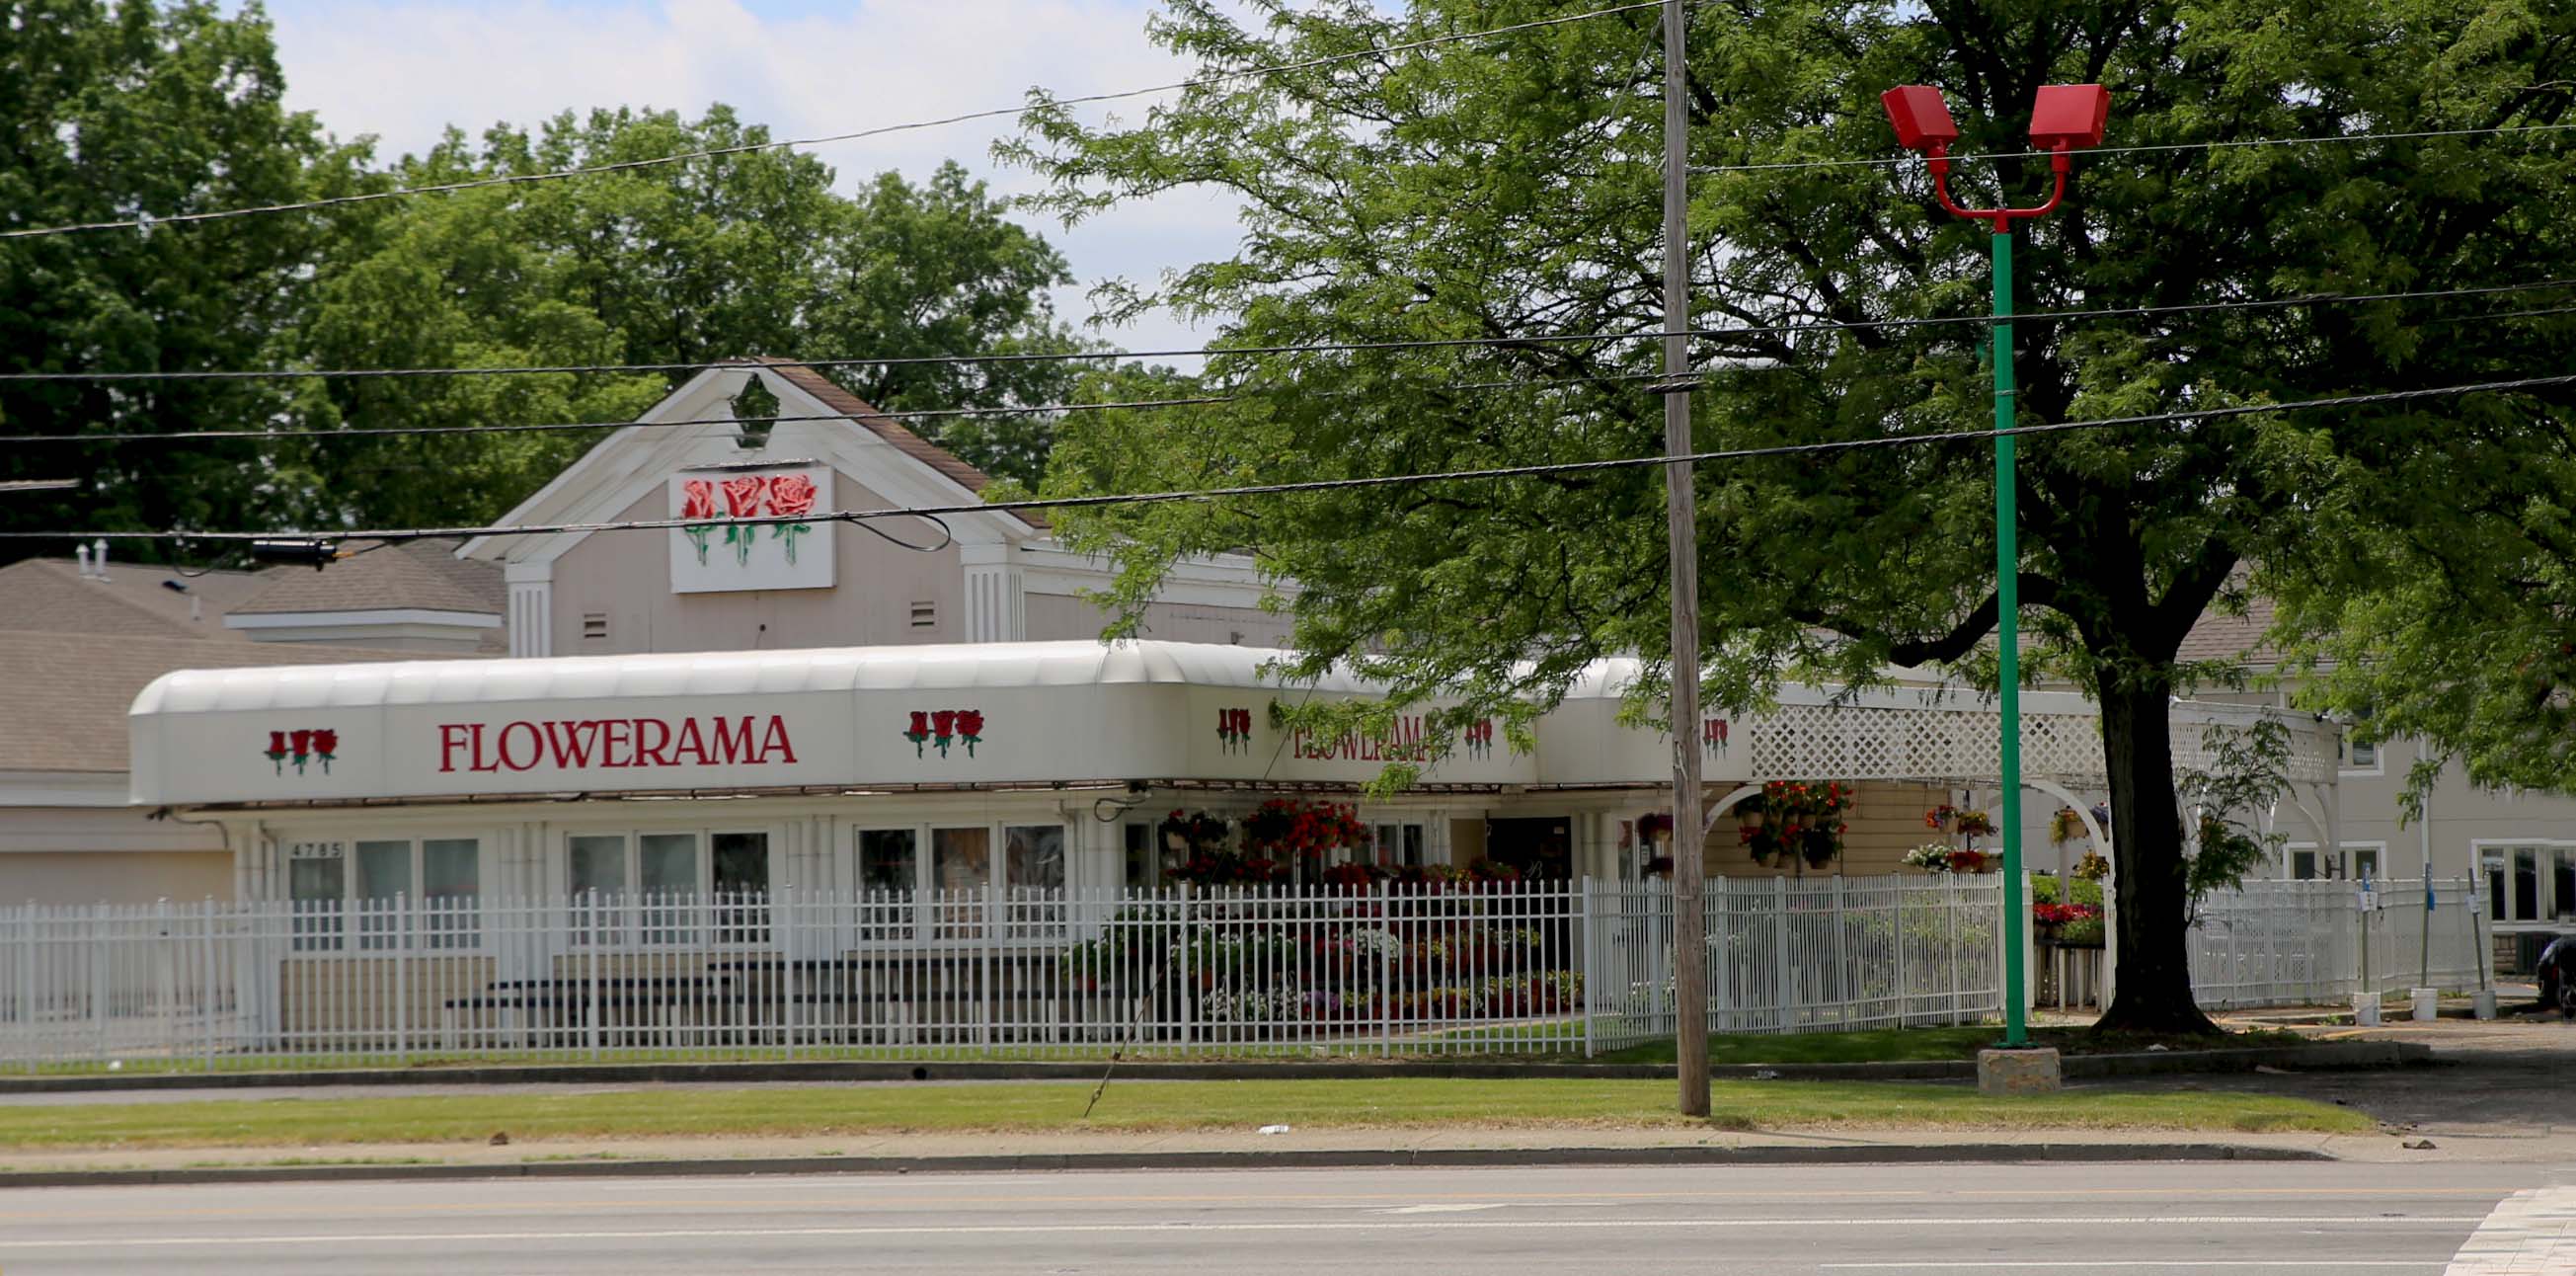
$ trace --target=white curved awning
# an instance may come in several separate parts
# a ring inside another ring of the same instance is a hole
[[[1427,786],[1647,787],[1669,783],[1672,753],[1665,733],[1620,722],[1621,696],[1637,677],[1635,661],[1600,661],[1537,726],[1534,750],[1516,753],[1496,728],[1435,739],[1420,711],[1400,716],[1385,737],[1321,739],[1272,725],[1272,705],[1372,696],[1373,684],[1338,672],[1315,684],[1287,684],[1263,672],[1277,651],[1203,644],[1066,642],[449,661],[185,671],[146,687],[130,711],[133,801],[156,806],[655,791],[922,788],[1108,782],[1367,783],[1394,762],[1418,763]],[[1957,688],[1922,685],[1855,693],[1784,687],[1773,710],[1746,722],[1711,714],[1694,733],[1711,784],[1760,778],[1991,780],[1997,752],[1992,706]],[[2024,697],[2025,775],[2086,788],[2100,784],[2101,748],[2094,708],[2077,695],[2036,693]],[[2307,721],[2296,743],[2302,766],[2333,776],[2333,728]],[[2200,735],[2178,729],[2177,745],[2188,753]],[[2210,706],[2240,716],[2269,711]]]

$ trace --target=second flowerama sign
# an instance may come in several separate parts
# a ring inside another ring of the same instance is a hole
[[[669,517],[687,522],[670,533],[671,584],[677,593],[786,589],[829,588],[834,584],[833,524],[824,520],[833,509],[832,471],[824,465],[802,463],[754,468],[728,467],[677,471],[668,479]]]

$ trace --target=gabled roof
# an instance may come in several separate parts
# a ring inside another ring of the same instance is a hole
[[[248,601],[231,609],[235,615],[421,610],[499,615],[506,609],[506,588],[497,564],[456,560],[454,540],[387,545],[382,542],[361,542],[343,548],[351,553],[325,569],[275,572],[268,585]]]
[[[137,695],[155,680],[174,670],[377,662],[410,658],[403,653],[315,644],[274,644],[245,641],[210,642],[187,638],[58,633],[0,632],[0,667],[15,674],[8,711],[0,714],[0,771],[125,772],[129,764],[128,710]]]
[[[790,457],[827,464],[893,506],[912,507],[969,505],[991,480],[979,470],[914,433],[811,368],[792,360],[756,357],[711,365],[640,415],[638,422],[605,438],[494,523],[498,525],[553,524],[608,521],[661,490],[667,475],[676,470]],[[478,561],[550,562],[593,533],[488,534],[467,542],[458,556]],[[1024,543],[1044,524],[1034,516],[997,511],[950,517],[954,539],[966,544]],[[757,448],[744,448],[729,405],[749,376],[759,376],[778,399],[781,417]]]
[[[2268,666],[2278,662],[2279,652],[2264,639],[2275,620],[2275,606],[2269,597],[2254,594],[2246,599],[2243,615],[2227,615],[2214,608],[2205,611],[2182,640],[2176,659],[2187,662],[2223,662],[2246,666]]]
[[[104,580],[82,577],[75,563],[53,559],[27,559],[0,568],[0,631],[139,636],[196,640],[245,641],[222,625],[222,616],[266,586],[269,573],[214,571],[184,576],[174,569],[146,564],[112,563]],[[174,580],[187,587],[184,591],[167,588],[163,582]],[[193,599],[203,619],[190,619]]]
[[[971,491],[979,493],[992,481],[981,470],[927,440],[806,364],[778,357],[757,356],[745,361],[765,367],[836,412],[841,412],[906,455],[929,466]],[[1034,526],[1044,526],[1043,520],[1032,514],[1015,515]]]

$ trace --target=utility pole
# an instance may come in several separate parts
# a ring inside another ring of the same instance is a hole
[[[1669,712],[1674,755],[1673,828],[1674,984],[1680,1112],[1688,1117],[1709,1115],[1705,922],[1703,889],[1696,521],[1693,464],[1675,458],[1666,467],[1671,609],[1671,688]],[[1680,0],[1664,0],[1662,8],[1664,49],[1663,358],[1666,456],[1681,459],[1694,451],[1691,427],[1687,226],[1687,111],[1684,10]]]

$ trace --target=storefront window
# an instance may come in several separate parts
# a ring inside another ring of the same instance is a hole
[[[638,887],[649,895],[692,895],[698,890],[697,837],[690,833],[644,834],[640,837]]]
[[[474,839],[425,839],[420,846],[421,893],[428,905],[422,925],[433,947],[470,947],[479,931],[479,845]]]
[[[910,829],[863,830],[859,833],[860,881],[865,891],[907,894],[919,889],[917,831]]]
[[[1065,830],[1062,824],[1036,826],[1013,826],[1006,829],[1007,859],[1006,880],[1014,891],[1060,892],[1065,884]]]
[[[2576,915],[2576,848],[2563,848],[2556,851],[2553,856],[2552,891],[2550,910],[2553,916],[2563,919]]]
[[[1160,883],[1160,856],[1155,844],[1156,826],[1149,823],[1131,822],[1123,825],[1122,873],[1121,882],[1128,889],[1134,891],[1151,891]]]
[[[716,942],[739,944],[765,943],[769,936],[767,901],[770,879],[767,835],[763,833],[727,832],[711,836],[711,878],[715,899]]]
[[[2500,921],[2505,920],[2507,915],[2508,881],[2505,874],[2503,860],[2496,856],[2488,856],[2483,860],[2487,879],[2488,907],[2491,920]]]
[[[622,835],[578,835],[568,839],[568,887],[575,896],[590,894],[618,895],[627,889],[627,839]]]
[[[2352,850],[2353,875],[2355,879],[2377,882],[2379,878],[2379,870],[2378,863],[2379,853],[2376,849]]]
[[[2539,915],[2539,879],[2536,850],[2532,848],[2518,848],[2513,851],[2513,919],[2522,921],[2537,920]]]
[[[620,943],[623,933],[619,924],[625,905],[621,897],[627,889],[627,837],[620,835],[579,835],[568,838],[568,886],[573,895],[572,942],[582,945],[606,945]]]
[[[2318,862],[2316,853],[2312,850],[2299,850],[2291,853],[2291,876],[2297,880],[2315,880],[2318,876]]]
[[[1066,914],[1062,892],[1066,882],[1065,827],[1061,824],[1037,826],[1011,826],[1005,830],[1007,856],[1006,879],[1010,887],[1009,922],[1006,934],[1019,936],[1053,933],[1062,927]]]
[[[337,843],[296,844],[289,847],[288,882],[292,913],[293,947],[298,950],[336,949],[340,947],[342,915],[346,890],[344,846]]]
[[[979,894],[991,880],[990,829],[981,826],[969,828],[941,828],[932,830],[933,887],[942,894],[937,906],[936,936],[944,939],[982,936],[985,902]]]
[[[1420,867],[1424,862],[1425,826],[1417,823],[1375,825],[1375,861],[1381,868]]]
[[[387,901],[415,894],[411,882],[412,843],[406,841],[359,841],[355,845],[358,874],[356,898],[369,901]]]
[[[637,883],[642,894],[641,939],[648,944],[694,943],[697,931],[689,923],[699,888],[697,836],[689,833],[646,834],[639,837]]]

